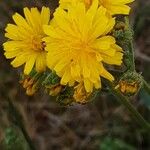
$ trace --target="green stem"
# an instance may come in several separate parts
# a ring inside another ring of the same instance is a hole
[[[33,144],[32,145],[32,141],[29,136],[24,126],[22,119],[22,117],[19,111],[15,106],[11,100],[5,93],[6,92],[2,90],[1,93],[2,91],[3,96],[8,103],[9,105],[9,109],[11,117],[16,125],[20,128],[29,146],[31,150],[36,150]]]
[[[130,62],[130,65],[129,70],[131,71],[135,71],[135,58],[134,53],[133,38],[133,30],[132,30],[129,22],[129,18],[127,17],[125,17],[126,29],[128,33],[129,31],[128,35],[129,33],[128,37],[129,35],[127,46],[128,54],[128,58]]]
[[[139,122],[139,125],[142,125],[140,126],[150,131],[150,125],[141,115],[132,105],[128,99],[117,90],[115,89],[114,88],[109,82],[108,85],[110,89],[112,94],[117,98],[119,102],[125,106],[129,111],[137,122],[138,124]]]
[[[22,121],[22,117],[18,110],[11,101],[12,100],[8,99],[10,110],[15,120],[16,125],[20,128],[29,146],[31,150],[36,150],[32,142],[32,141],[29,136],[26,130]]]
[[[130,60],[131,62],[130,71],[133,71],[134,73],[135,69],[135,58],[134,54],[133,41],[130,41],[129,46]]]
[[[150,95],[150,86],[147,82],[147,80],[146,82],[143,78],[143,86],[146,92]]]

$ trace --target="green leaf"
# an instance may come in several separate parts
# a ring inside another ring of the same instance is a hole
[[[19,129],[13,126],[14,127],[10,127],[8,128],[3,132],[5,132],[5,136],[1,143],[0,144],[1,150],[30,150],[26,141],[24,137]]]

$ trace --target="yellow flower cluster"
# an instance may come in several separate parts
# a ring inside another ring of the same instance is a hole
[[[44,72],[47,66],[50,70],[55,71],[57,75],[61,78],[60,84],[63,85],[75,86],[76,91],[80,91],[80,96],[76,95],[75,97],[80,97],[87,94],[82,94],[81,91],[91,93],[94,88],[97,89],[101,88],[101,76],[113,82],[114,78],[107,70],[104,64],[115,65],[121,65],[123,56],[122,48],[117,45],[114,37],[110,34],[115,24],[115,18],[111,15],[120,14],[129,14],[130,7],[126,5],[134,0],[60,0],[60,7],[57,8],[53,15],[54,16],[50,22],[50,12],[49,8],[43,7],[41,12],[36,8],[31,8],[31,10],[24,8],[24,17],[16,13],[13,17],[15,24],[8,24],[6,28],[6,32],[5,36],[10,40],[4,43],[5,56],[9,59],[15,58],[11,63],[15,68],[25,64],[24,73],[29,74],[34,67],[37,72]]]

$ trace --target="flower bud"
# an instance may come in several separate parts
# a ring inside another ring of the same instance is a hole
[[[38,87],[37,89],[37,84],[35,83],[36,81],[32,78],[28,76],[25,76],[27,77],[23,77],[25,78],[21,80],[20,83],[21,85],[22,83],[23,88],[26,89],[26,94],[29,96],[35,95],[33,94],[37,91]]]
[[[91,93],[87,93],[83,84],[84,83],[80,83],[73,89],[75,89],[73,97],[75,100],[75,102],[83,104],[88,102],[88,99]]]
[[[136,94],[137,94],[140,89],[142,85],[142,79],[141,75],[135,72],[127,72],[127,73],[123,75],[123,76],[120,80],[118,84],[115,88],[116,89],[118,89],[123,95],[128,96],[132,96]]]

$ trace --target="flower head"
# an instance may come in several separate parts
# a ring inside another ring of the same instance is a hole
[[[129,14],[130,10],[130,7],[125,4],[128,4],[134,1],[135,0],[99,0],[99,5],[102,6],[107,9],[107,10],[111,15],[120,14],[125,14],[125,15]],[[66,9],[67,8],[68,8],[71,3],[78,2],[84,2],[86,6],[87,6],[91,5],[94,0],[60,0],[60,2],[59,2],[62,7]]]
[[[105,35],[111,31],[115,23],[115,19],[108,16],[106,9],[102,7],[98,8],[98,1],[94,1],[90,8],[86,9],[84,3],[78,3],[74,4],[69,7],[68,11],[66,11],[61,8],[57,9],[54,15],[54,19],[52,23],[48,26],[44,26],[44,31],[48,36],[43,39],[46,44],[46,50],[48,51],[47,58],[47,64],[50,69],[55,71],[58,76],[61,77],[61,84],[64,85],[69,84],[71,87],[75,82],[79,83],[83,82],[86,92],[92,92],[94,87],[97,89],[101,87],[100,76],[105,78],[111,81],[114,80],[113,76],[104,68],[103,63],[114,65],[121,65],[122,61],[122,49],[115,44],[115,39],[111,36]]]
[[[31,8],[31,10],[27,9],[29,8],[24,8],[24,12],[25,18],[24,18],[19,14],[17,13],[13,15],[13,19],[15,23],[16,24],[8,24],[5,30],[6,32],[5,36],[9,39],[8,41],[4,43],[4,47],[5,53],[6,58],[10,59],[14,58],[14,59],[11,63],[13,67],[18,67],[24,64],[25,64],[24,72],[25,74],[29,74],[34,66],[35,64],[35,67],[36,71],[41,72],[45,70],[46,66],[46,60],[45,62],[46,57],[45,44],[42,40],[42,39],[45,35],[43,29],[43,25],[48,25],[50,20],[50,12],[49,8],[43,7],[41,12],[39,12],[37,8]]]

